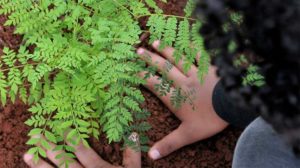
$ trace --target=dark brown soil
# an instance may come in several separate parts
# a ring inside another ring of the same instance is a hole
[[[164,168],[230,168],[232,160],[234,147],[235,147],[236,141],[241,131],[233,128],[229,128],[221,133],[211,138],[185,147],[173,153],[167,157],[163,159],[157,161],[153,161],[147,157],[145,152],[142,159],[143,167]],[[146,97],[146,101],[143,105],[143,107],[149,110],[152,114],[148,121],[152,126],[152,128],[148,133],[150,140],[150,146],[156,142],[175,129],[180,123],[176,117],[154,96],[147,90],[143,89],[144,96]],[[118,149],[120,149],[120,145],[116,144],[103,146],[103,141],[106,145],[107,143],[102,137],[102,144],[91,139],[93,148],[105,159],[115,164],[121,164],[122,152]]]
[[[221,133],[211,138],[185,147],[173,153],[167,157],[158,161],[153,161],[148,158],[146,154],[143,154],[143,167],[164,168],[192,168],[196,167],[203,168],[227,168],[231,167],[232,156],[235,144],[240,131],[232,128],[229,128]],[[30,128],[23,123],[30,115],[27,111],[27,106],[17,101],[14,105],[10,103],[4,107],[0,109],[0,168],[27,168],[21,157],[28,148],[25,144],[28,138],[27,134]],[[172,113],[154,96],[148,91],[143,89],[144,96],[147,97],[143,107],[148,109],[152,115],[148,120],[152,127],[152,128],[148,133],[150,140],[150,146],[155,142],[162,138],[176,128],[180,123]],[[108,145],[103,135],[99,141],[92,139],[90,141],[94,149],[105,159],[115,164],[121,164],[122,158],[122,152],[119,144],[112,144]],[[21,37],[13,35],[13,27],[4,27],[3,25],[6,19],[6,16],[0,16],[0,56],[5,45],[16,50],[21,41]],[[185,4],[185,0],[169,0],[168,4],[160,4],[167,14],[182,14],[182,8]]]
[[[27,134],[30,128],[25,125],[24,123],[29,116],[29,114],[26,110],[26,106],[18,102],[14,105],[10,104],[0,110],[0,168],[14,168],[27,167],[23,161],[22,158],[23,153],[29,148],[25,144],[27,140]]]

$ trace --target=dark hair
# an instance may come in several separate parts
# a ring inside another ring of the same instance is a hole
[[[257,112],[279,132],[293,147],[295,153],[300,155],[300,16],[300,0],[200,0],[197,5],[195,14],[205,20],[199,32],[205,37],[205,45],[208,50],[215,51],[216,55],[213,59],[213,63],[218,67],[218,73],[227,92],[237,103],[238,106],[250,108]],[[242,77],[246,70],[244,67],[237,68],[233,63],[235,56],[241,53],[245,53],[256,56],[254,63],[260,67],[260,72],[264,75],[266,84],[262,87],[246,86],[242,86]],[[243,21],[239,26],[230,20],[230,15],[233,11],[243,15]],[[229,46],[232,41],[236,42],[236,46],[232,52]],[[227,31],[224,31],[224,24],[230,27]]]

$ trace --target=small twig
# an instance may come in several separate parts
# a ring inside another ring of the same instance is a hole
[[[151,16],[152,15],[156,15],[170,17],[174,17],[183,19],[187,19],[192,21],[196,21],[196,19],[188,17],[182,16],[173,15],[163,14],[146,14],[148,15],[143,15],[137,16],[137,18]]]
[[[22,68],[25,67],[26,65],[19,65],[19,66],[14,66],[14,68]],[[6,71],[9,71],[12,68],[2,69],[2,70],[0,70],[1,72],[6,72]],[[32,63],[32,64],[30,64],[30,65],[38,65],[39,63]],[[27,64],[27,65],[29,65]]]

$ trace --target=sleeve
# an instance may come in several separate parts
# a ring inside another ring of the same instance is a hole
[[[258,116],[259,115],[252,111],[235,106],[233,101],[231,100],[229,96],[227,96],[225,91],[220,81],[219,81],[217,85],[215,87],[213,93],[212,102],[213,100],[213,105],[214,109],[219,116],[224,120],[232,125],[243,128],[250,124],[254,119],[258,117]]]

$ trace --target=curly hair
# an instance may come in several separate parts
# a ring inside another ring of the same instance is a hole
[[[207,49],[214,52],[213,64],[218,67],[218,74],[229,96],[236,102],[238,106],[250,108],[254,111],[258,112],[266,121],[270,123],[277,132],[293,146],[293,150],[298,156],[300,153],[300,0],[239,0],[200,0],[195,11],[196,16],[201,17],[205,21],[199,32],[205,37],[205,45]],[[253,63],[257,64],[265,78],[265,83],[264,87],[246,86],[242,85],[242,77],[246,70],[243,66],[238,68],[234,65],[234,58],[241,53],[246,53],[249,55],[255,55],[255,59]],[[235,24],[230,17],[231,12],[239,13],[243,18],[243,22],[239,25]],[[233,51],[228,48],[232,40],[236,45]],[[229,29],[224,32],[224,25],[229,25]]]

